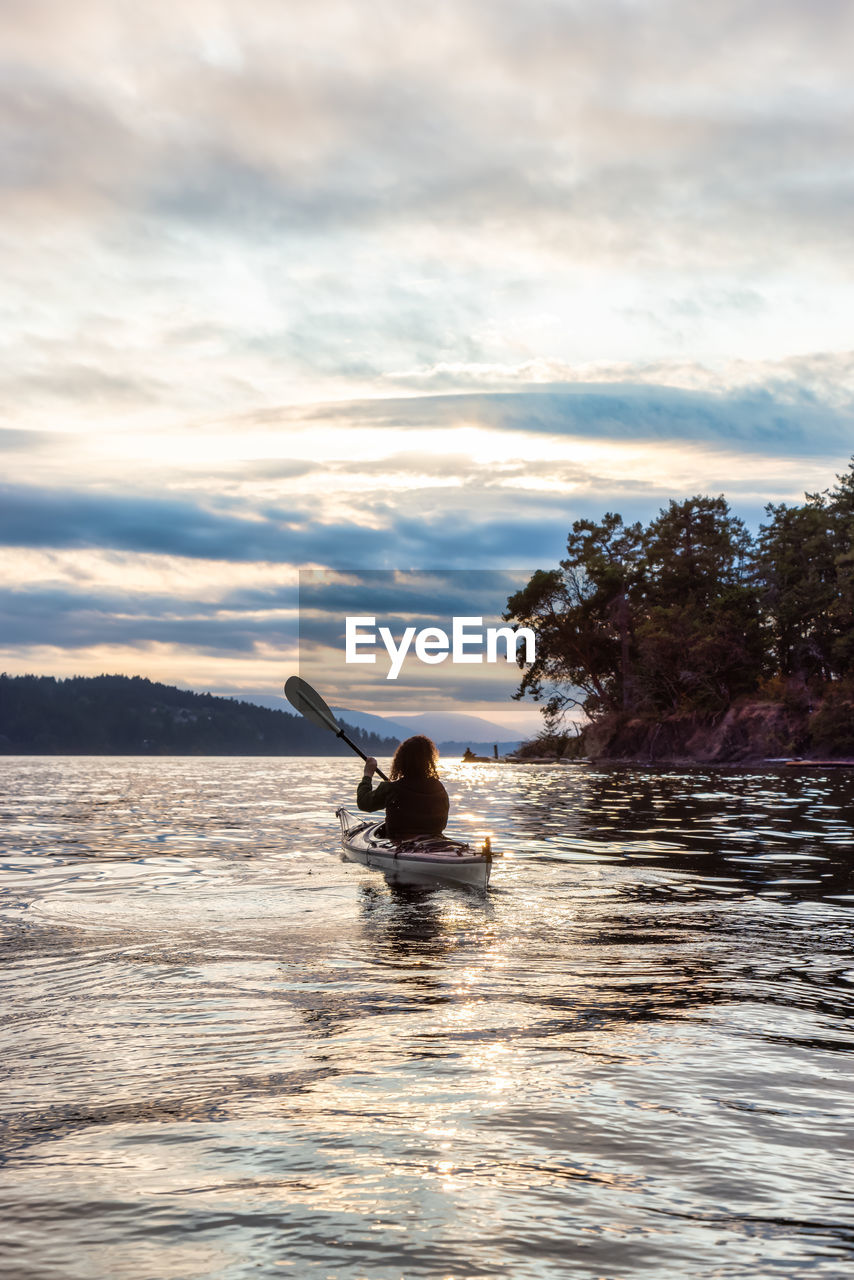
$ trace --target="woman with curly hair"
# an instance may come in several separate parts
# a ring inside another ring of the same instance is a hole
[[[438,776],[438,751],[432,740],[422,735],[416,735],[398,745],[391,767],[389,781],[380,781],[376,788],[372,789],[372,777],[377,768],[377,760],[370,756],[365,762],[364,773],[357,789],[357,805],[360,810],[370,812],[386,808],[385,833],[393,841],[420,835],[441,835],[447,822],[449,809],[448,795]]]

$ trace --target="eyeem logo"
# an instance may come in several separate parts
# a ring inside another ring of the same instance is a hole
[[[504,646],[504,661],[515,663],[519,641],[525,641],[525,662],[532,663],[535,657],[535,633],[530,628],[487,627],[484,634],[482,617],[453,617],[450,639],[446,631],[438,627],[426,627],[416,632],[416,627],[406,627],[398,643],[387,626],[380,626],[377,631],[391,662],[386,679],[393,680],[398,678],[405,658],[414,644],[414,655],[423,663],[433,665],[443,662],[450,656],[453,664],[495,663],[499,661],[498,652],[500,641]],[[347,663],[375,664],[377,652],[361,652],[371,646],[377,648],[376,616],[351,617],[347,616],[345,626],[345,657]],[[475,646],[480,646],[482,652],[471,652]],[[485,660],[482,650],[485,642]]]

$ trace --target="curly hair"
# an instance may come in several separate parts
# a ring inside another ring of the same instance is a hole
[[[390,780],[395,781],[403,778],[412,779],[438,778],[438,751],[434,742],[424,735],[415,735],[400,744],[395,753],[390,770]]]

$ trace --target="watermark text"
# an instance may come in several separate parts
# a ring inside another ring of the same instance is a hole
[[[524,661],[529,664],[534,662],[536,641],[534,632],[530,628],[496,627],[483,628],[483,617],[452,617],[450,634],[442,627],[430,626],[418,630],[413,626],[405,627],[398,641],[388,626],[377,626],[376,616],[347,616],[345,622],[345,659],[347,663],[375,664],[377,660],[378,637],[388,656],[389,664],[387,679],[394,680],[398,678],[407,654],[412,652],[419,661],[430,665],[442,663],[449,658],[455,664],[495,663],[499,661],[499,646],[503,647],[503,659],[509,663],[516,663],[519,643],[524,642]]]

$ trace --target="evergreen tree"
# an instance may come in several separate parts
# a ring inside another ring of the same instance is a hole
[[[785,678],[795,678],[805,681],[813,677],[828,679],[833,673],[834,626],[833,619],[837,593],[837,550],[829,507],[824,495],[810,494],[802,506],[769,505],[765,508],[771,520],[760,527],[756,560],[760,600],[767,622],[778,673]]]
[[[599,524],[586,520],[576,521],[568,537],[567,556],[557,570],[536,572],[525,587],[509,599],[505,617],[536,630],[538,637],[536,661],[524,671],[517,698],[529,694],[539,701],[548,693],[545,708],[547,722],[556,721],[568,705],[582,705],[592,716],[616,709],[630,702],[632,660],[633,596],[637,590],[641,559],[641,525],[626,526],[619,515],[608,513]]]
[[[525,588],[509,599],[507,617],[538,632],[537,660],[524,671],[518,694],[543,699],[550,729],[568,705],[581,705],[592,719],[611,712],[661,714],[679,710],[717,713],[735,697],[754,689],[767,666],[762,619],[751,575],[752,542],[744,523],[731,515],[725,499],[697,496],[681,503],[672,502],[646,530],[638,523],[627,526],[619,515],[608,513],[599,524],[588,520],[574,522],[560,569],[535,573]]]
[[[137,677],[107,676],[61,680],[30,675],[14,677],[0,674],[0,753],[9,754],[302,755],[346,755],[350,752],[335,737],[302,717],[236,700],[183,690]],[[356,737],[368,755],[391,754],[398,742],[346,726],[351,737]]]
[[[765,642],[756,593],[751,580],[751,538],[743,521],[731,515],[724,497],[696,496],[680,503],[672,501],[644,533],[644,596],[642,613],[636,627],[638,654],[638,706],[646,712],[693,711],[716,713],[724,710],[735,697],[753,690],[765,669]]]
[[[839,678],[854,676],[854,458],[847,472],[837,477],[838,483],[829,496],[828,508],[833,524],[836,577],[836,592],[831,611],[833,637],[831,651],[833,669]]]

